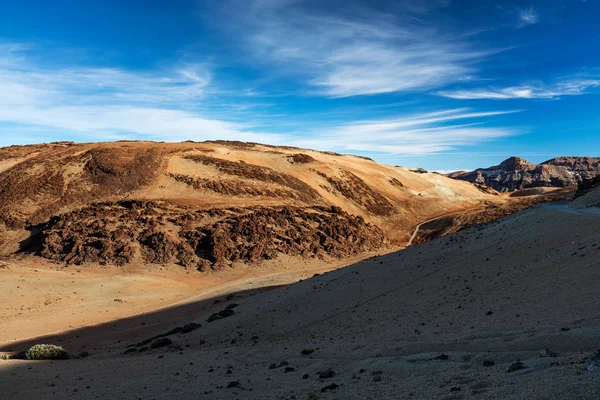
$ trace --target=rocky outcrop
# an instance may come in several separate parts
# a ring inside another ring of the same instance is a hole
[[[555,187],[560,188],[575,187],[580,183],[600,175],[600,158],[582,157],[560,157],[538,164],[530,163],[521,158],[511,157],[497,166],[479,169],[469,172],[454,173],[448,176],[453,178],[491,187],[497,191],[504,192],[541,187]]]
[[[191,210],[175,206],[167,202],[141,201],[121,201],[113,203],[98,203],[69,213],[54,217],[40,228],[39,248],[29,248],[24,251],[34,251],[46,258],[71,264],[96,263],[124,264],[137,260],[149,263],[177,263],[189,268],[204,270],[235,262],[257,262],[275,258],[281,253],[308,258],[341,257],[378,249],[384,246],[387,242],[381,229],[368,223],[360,216],[353,216],[336,207],[257,207],[199,210]]]

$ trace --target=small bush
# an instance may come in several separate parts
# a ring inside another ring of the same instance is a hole
[[[315,350],[313,349],[303,349],[301,352],[302,355],[308,355],[312,354]]]
[[[63,347],[49,344],[38,344],[31,347],[26,353],[26,358],[29,360],[48,360],[69,359],[69,354]]]

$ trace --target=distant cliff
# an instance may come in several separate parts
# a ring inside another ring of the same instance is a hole
[[[586,157],[558,157],[539,164],[534,164],[518,157],[511,157],[497,166],[479,169],[469,172],[456,172],[448,175],[452,178],[489,186],[501,192],[505,192],[540,187],[574,187],[583,182],[600,176],[600,158]]]

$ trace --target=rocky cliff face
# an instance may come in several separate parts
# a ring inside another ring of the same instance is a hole
[[[572,172],[579,183],[595,178],[600,175],[600,158],[584,157],[559,157],[548,161],[541,164],[563,167]]]
[[[549,160],[539,164],[530,163],[521,158],[511,157],[497,166],[479,169],[469,172],[453,173],[450,177],[492,187],[496,190],[504,192],[540,187],[574,187],[584,181],[600,176],[600,158],[584,157],[561,157]]]

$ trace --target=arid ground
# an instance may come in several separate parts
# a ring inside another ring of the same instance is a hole
[[[8,201],[2,205],[0,302],[5,305],[1,311],[0,352],[13,355],[39,342],[63,345],[72,359],[46,362],[0,360],[0,392],[11,398],[210,398],[218,399],[515,398],[596,398],[600,385],[597,373],[586,371],[598,347],[598,257],[600,234],[599,192],[593,191],[572,202],[546,203],[512,214],[550,196],[509,196],[433,173],[379,164],[357,157],[240,143],[196,143],[174,144],[121,143],[92,145],[63,144],[3,149],[0,190]]]

